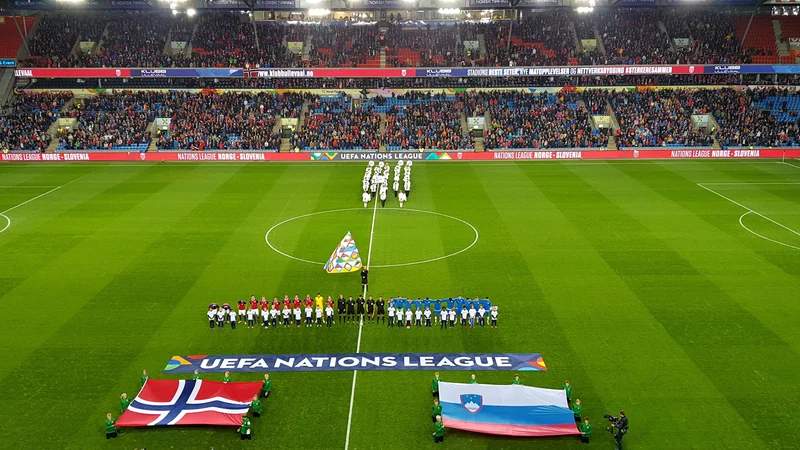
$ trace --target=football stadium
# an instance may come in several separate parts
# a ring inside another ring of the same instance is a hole
[[[797,449],[800,425],[793,408],[800,402],[800,302],[800,0],[0,0],[0,303],[8,314],[0,330],[0,447],[11,449],[518,449]]]

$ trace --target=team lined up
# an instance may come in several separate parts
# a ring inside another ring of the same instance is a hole
[[[492,306],[490,300],[477,298],[471,300],[460,297],[440,301],[427,298],[423,300],[392,299],[387,303],[380,295],[376,301],[371,295],[366,299],[360,295],[355,299],[351,296],[347,299],[341,294],[335,304],[330,295],[325,300],[319,293],[312,299],[308,294],[303,301],[297,294],[292,300],[286,294],[281,302],[276,296],[271,303],[263,295],[260,302],[252,294],[249,303],[243,300],[238,301],[236,311],[226,302],[220,307],[216,302],[209,305],[207,315],[210,329],[223,329],[227,323],[232,329],[236,329],[238,323],[245,323],[248,328],[259,326],[266,328],[288,327],[332,327],[337,319],[343,324],[370,323],[386,323],[389,328],[411,328],[412,326],[430,328],[437,324],[441,328],[453,328],[457,325],[466,328],[485,327],[488,323],[493,328],[497,328],[498,312],[497,306]]]
[[[376,166],[374,161],[369,161],[368,165],[365,170],[365,174],[362,181],[362,201],[365,208],[373,197],[380,199],[382,207],[385,207],[388,189],[390,164],[382,161]],[[410,195],[411,185],[411,171],[412,161],[408,161],[403,168],[404,161],[400,160],[394,168],[394,176],[392,184],[394,195],[398,200],[402,209],[404,203]],[[400,171],[403,170],[403,190],[399,190],[400,186]]]

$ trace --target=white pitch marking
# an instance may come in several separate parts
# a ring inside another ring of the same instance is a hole
[[[698,186],[728,201],[746,210],[750,213],[755,214],[792,233],[800,237],[800,232],[799,232],[788,227],[742,204],[725,196],[722,194],[700,183],[697,183]],[[740,217],[740,224],[747,229],[742,223],[741,220],[744,215]],[[751,233],[753,232],[748,229]]]
[[[470,249],[476,244],[479,239],[479,232],[473,225],[460,218],[437,212],[407,208],[400,208],[391,207],[387,208],[381,208],[386,210],[409,211],[436,215],[452,219],[465,224],[473,230],[475,237],[471,243],[466,247],[450,254],[425,260],[394,264],[375,265],[369,267],[380,268],[401,267],[421,264],[433,262],[455,256]],[[311,264],[320,265],[324,265],[326,262],[314,261],[297,257],[286,253],[278,249],[270,242],[269,237],[272,231],[285,223],[311,216],[330,213],[361,210],[364,208],[344,208],[311,213],[298,216],[287,219],[276,224],[268,230],[265,236],[265,241],[272,250],[281,255],[294,260]]]
[[[783,161],[781,161],[780,164],[782,164],[790,166],[795,168],[800,169],[800,166]]]
[[[800,185],[800,182],[704,182],[700,184],[707,185]]]
[[[792,245],[779,241],[772,239],[755,232],[746,226],[743,222],[744,217],[752,213],[752,211],[746,211],[739,219],[739,224],[746,230],[756,236],[768,241],[787,247],[795,249],[800,250],[800,247]]]
[[[58,186],[54,188],[49,190],[44,193],[37,196],[19,204],[3,211],[0,214],[4,214],[13,210],[19,207],[29,203],[48,194],[57,190],[61,188],[63,186]]]
[[[349,446],[349,439],[352,421],[352,417],[356,384],[357,376],[357,370],[353,370],[353,381],[352,385],[348,416],[347,429],[346,435],[345,450],[348,450]],[[373,243],[375,221],[376,217],[378,197],[376,196],[374,200],[375,204],[374,204],[371,228],[367,262],[366,267],[369,271],[371,259],[371,254]],[[363,325],[363,316],[359,322],[359,329],[356,353],[360,353],[360,348]],[[367,288],[365,285],[363,292],[363,298],[366,300]]]
[[[10,227],[11,223],[11,221],[9,217],[4,214],[0,213],[0,216],[4,217],[7,221],[7,223],[5,227],[1,230],[0,231],[1,234],[3,232]]]

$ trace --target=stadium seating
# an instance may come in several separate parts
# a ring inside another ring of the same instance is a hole
[[[472,136],[461,126],[462,105],[455,96],[449,97],[440,95],[431,96],[426,93],[422,94],[408,94],[387,100],[386,127],[386,148],[391,151],[424,149],[437,150],[446,150],[469,149],[473,148]]]
[[[8,16],[0,25],[0,57],[5,58],[16,58],[20,47],[22,44],[22,39],[17,28],[18,24],[20,29],[24,31],[27,26],[27,30],[31,30],[36,18],[31,16],[26,17],[14,16]],[[15,25],[15,18],[17,25]]]
[[[537,94],[523,94],[516,92],[490,94],[485,97],[492,120],[491,127],[484,133],[484,147],[490,149],[578,148],[601,147],[608,145],[606,136],[592,128],[586,108],[578,103],[581,99],[576,93],[564,92],[556,95],[547,93]]]
[[[305,122],[301,130],[295,132],[290,140],[291,146],[301,150],[318,150],[322,149],[349,150],[377,150],[380,145],[379,137],[380,131],[380,117],[370,103],[357,107],[352,106],[350,97],[342,96],[334,99],[314,97],[309,102],[309,112],[305,118]]]
[[[42,94],[25,94],[14,97],[5,114],[0,113],[0,149],[6,149],[14,151],[36,151],[43,152],[49,144],[51,137],[47,132],[49,128],[60,115],[60,111],[64,104],[71,99],[72,95],[68,93],[46,93]]]
[[[525,65],[721,63],[778,63],[778,58],[771,18],[756,15],[742,46],[750,16],[736,16],[723,12],[678,9],[661,13],[654,8],[604,9],[587,16],[574,14],[567,9],[553,8],[529,13],[520,21],[496,21],[484,23],[417,23],[399,22],[356,25],[338,22],[304,23],[269,22],[253,25],[246,14],[206,10],[195,18],[150,12],[139,13],[115,12],[104,16],[73,13],[45,15],[32,40],[32,56],[22,63],[29,66],[88,67],[161,67],[182,66],[205,67],[382,67],[381,52],[385,52],[387,67],[496,66]],[[162,53],[167,38],[191,41],[192,54],[169,56]],[[6,53],[15,55],[20,41],[12,22],[6,21],[0,28],[7,36],[0,43],[9,48]],[[605,54],[599,49],[585,52],[576,50],[577,39],[596,39],[595,30],[599,31]],[[800,26],[796,18],[781,18],[784,39],[800,36]],[[79,35],[84,41],[100,43],[100,47],[88,55],[72,50]],[[464,41],[478,41],[482,35],[486,50],[467,50]],[[672,48],[670,38],[690,38],[690,46]],[[303,42],[302,51],[289,52],[287,42]],[[794,63],[794,55],[786,55],[783,62]]]
[[[616,92],[609,94],[609,102],[619,123],[620,127],[615,137],[618,148],[651,147],[711,146],[714,139],[710,136],[693,130],[693,124],[690,117],[692,110],[689,105],[691,93],[684,90],[652,90],[644,92],[635,91]]]

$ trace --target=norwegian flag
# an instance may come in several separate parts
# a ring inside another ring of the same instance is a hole
[[[225,383],[213,381],[191,380],[156,380],[150,379],[115,424],[120,427],[182,425],[218,425],[237,426],[241,425],[241,416],[247,414],[253,397],[259,393],[262,382]]]

